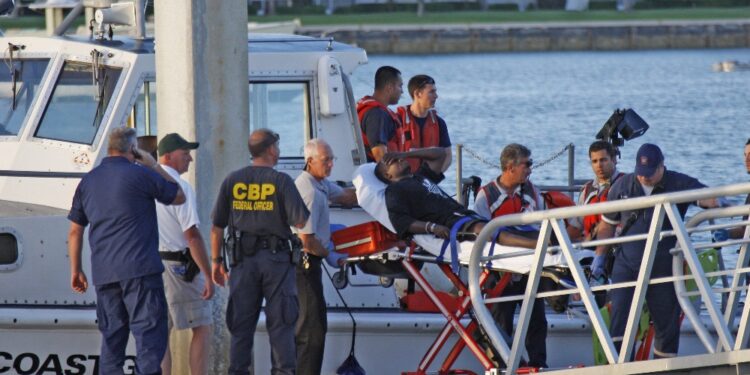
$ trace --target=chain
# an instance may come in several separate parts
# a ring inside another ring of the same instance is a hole
[[[476,160],[482,163],[488,167],[496,169],[501,170],[501,166],[488,160],[480,155],[475,151],[466,146],[463,146],[463,150]],[[572,142],[562,148],[560,151],[548,158],[538,163],[535,163],[532,167],[532,169],[540,168],[545,166],[561,156],[568,150],[573,147]]]
[[[570,149],[574,146],[572,142],[564,147],[557,153],[549,158],[542,161],[533,165],[532,169],[540,168],[545,166],[556,159],[563,155],[566,151]]]
[[[476,152],[472,150],[466,146],[463,146],[463,150],[466,152],[475,159],[489,167],[492,168],[496,169],[501,170],[501,168],[499,164],[495,164],[489,161],[481,156]]]

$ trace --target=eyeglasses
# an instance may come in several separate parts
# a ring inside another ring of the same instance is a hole
[[[526,167],[531,168],[533,165],[533,161],[532,159],[528,159],[525,163],[521,163],[519,164],[524,164]]]
[[[324,164],[335,162],[333,161],[337,160],[337,157],[333,156],[331,157],[319,158],[317,159],[324,163],[326,163]]]

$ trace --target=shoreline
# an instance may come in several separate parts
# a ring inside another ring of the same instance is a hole
[[[440,24],[412,26],[408,25],[361,25],[305,26],[297,28],[296,34],[320,37],[332,37],[338,41],[362,47],[371,54],[410,54],[563,51],[679,49],[728,48],[750,48],[750,19],[732,20],[661,20],[567,22]]]

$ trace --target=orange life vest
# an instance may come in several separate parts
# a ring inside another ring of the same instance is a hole
[[[607,197],[609,190],[617,179],[625,174],[621,172],[612,177],[610,186],[599,192],[593,186],[593,181],[590,181],[585,184],[581,192],[581,196],[583,197],[583,204],[590,204],[607,201]],[[602,218],[600,214],[595,215],[588,215],[583,218],[583,228],[584,234],[587,238]]]
[[[486,196],[490,211],[493,218],[505,215],[518,213],[526,211],[530,211],[539,210],[541,202],[537,202],[537,195],[536,190],[532,183],[527,181],[522,184],[520,191],[520,195],[514,193],[509,195],[501,191],[495,181],[481,187]]]
[[[405,152],[412,149],[421,148],[440,146],[440,130],[438,117],[435,110],[429,110],[423,127],[420,128],[416,118],[411,112],[409,106],[402,106],[397,109],[401,124],[396,133],[399,149],[399,151]],[[412,171],[416,171],[421,163],[420,159],[408,159],[411,165]]]
[[[395,131],[392,139],[388,140],[386,146],[388,151],[399,151],[399,147],[396,136],[401,125],[398,115],[389,109],[389,108],[378,101],[371,96],[365,96],[357,102],[357,112],[360,124],[363,141],[368,160],[375,160],[371,150],[371,146],[367,138],[363,122],[364,115],[373,108],[381,108],[389,114],[395,125]]]

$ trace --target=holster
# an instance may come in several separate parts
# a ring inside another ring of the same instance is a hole
[[[185,263],[186,271],[183,278],[186,282],[192,282],[196,276],[200,273],[200,269],[191,254],[188,248],[184,254],[185,258]]]
[[[223,249],[225,262],[226,262],[225,267],[228,265],[229,269],[237,265],[242,259],[242,253],[239,247],[239,239],[237,234],[234,230],[230,229],[225,236]]]
[[[299,264],[301,259],[302,249],[302,242],[296,234],[292,234],[288,239],[290,252],[290,263],[294,265]]]

